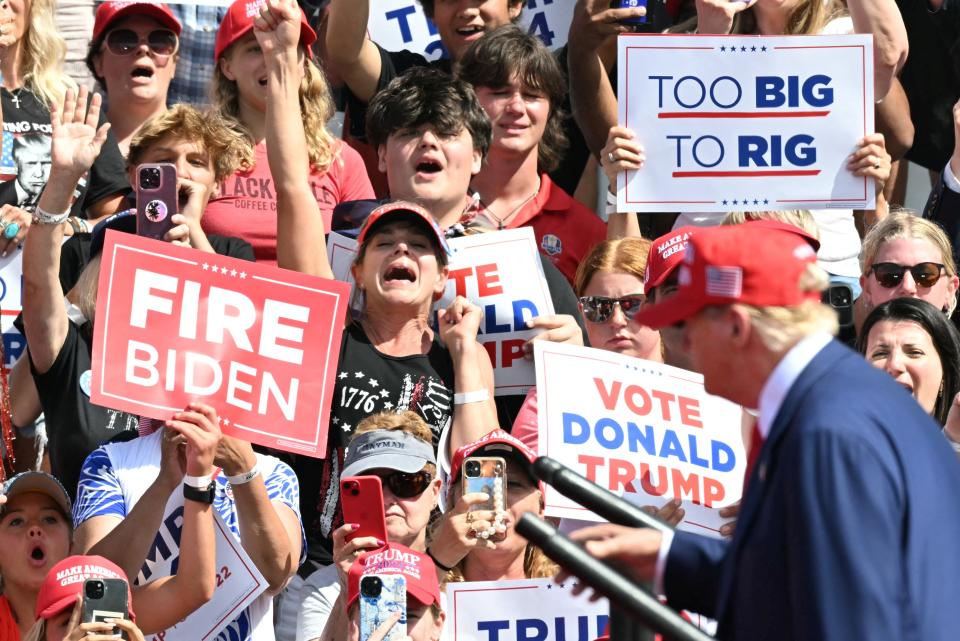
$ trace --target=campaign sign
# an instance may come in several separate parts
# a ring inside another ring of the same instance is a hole
[[[668,499],[681,498],[686,515],[679,528],[719,537],[719,509],[740,500],[746,464],[741,433],[741,407],[704,392],[702,376],[688,371],[603,350],[537,341],[535,347],[538,399],[539,453],[553,458],[614,493],[637,504],[660,507]],[[599,517],[548,487],[545,502],[547,516],[599,521]]]
[[[524,394],[535,382],[534,363],[524,358],[523,344],[539,332],[525,328],[525,323],[533,317],[554,314],[554,308],[538,252],[532,227],[520,228],[471,235],[447,240],[452,253],[449,264],[449,275],[445,293],[434,309],[447,308],[457,296],[464,296],[482,308],[484,316],[478,334],[478,341],[487,351],[494,369],[496,395]],[[350,269],[356,251],[356,241],[332,232],[328,239],[328,253],[335,278],[354,284]]]
[[[449,57],[440,39],[439,32],[434,22],[426,17],[418,0],[356,0],[370,3],[368,34],[371,39],[388,51],[408,50],[418,53],[431,60]],[[558,49],[566,43],[574,3],[569,0],[528,0],[523,10],[519,23],[527,32],[540,38],[549,49]]]
[[[106,236],[100,277],[94,340],[92,403],[164,420],[193,400],[201,400],[216,407],[225,434],[279,449],[315,456],[323,454],[348,290],[344,284],[273,267],[202,252],[132,235],[109,231]]]
[[[574,577],[561,584],[555,584],[552,578],[520,580],[448,583],[446,587],[447,618],[441,637],[442,641],[594,641],[606,630],[609,608],[607,600],[589,601],[589,592],[574,597],[571,592],[577,581]]]
[[[151,636],[149,641],[206,641],[215,637],[268,588],[268,584],[254,563],[224,523],[219,513],[214,510],[216,557],[216,577],[215,590],[212,598],[173,627]]]
[[[0,330],[3,336],[3,351],[4,359],[3,366],[10,370],[23,353],[26,346],[25,338],[14,325],[13,322],[22,310],[22,249],[18,247],[4,258],[0,258]]]
[[[688,36],[631,34],[618,37],[619,120],[635,132],[648,157],[642,170],[623,172],[618,179],[618,210],[623,211],[739,211],[846,208],[873,209],[875,186],[873,178],[856,177],[846,168],[849,155],[856,150],[857,141],[874,130],[873,48],[871,35],[767,37],[751,36]]]

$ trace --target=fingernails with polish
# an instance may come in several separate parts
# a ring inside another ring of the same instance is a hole
[[[382,546],[386,545],[386,542],[380,539],[376,539],[376,541],[377,545],[382,547]]]

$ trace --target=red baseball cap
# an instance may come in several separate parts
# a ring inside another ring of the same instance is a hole
[[[395,201],[380,206],[373,210],[366,219],[356,239],[358,244],[364,243],[370,231],[376,223],[386,218],[412,218],[425,223],[432,233],[437,243],[448,256],[451,254],[445,235],[431,214],[421,206],[407,201]]]
[[[646,294],[651,289],[661,285],[674,270],[682,262],[685,250],[689,239],[699,228],[692,226],[683,226],[655,239],[651,245],[644,274],[644,288]]]
[[[447,489],[448,495],[454,491],[455,484],[459,477],[464,460],[472,455],[507,456],[514,454],[531,465],[538,457],[537,453],[518,439],[502,429],[497,429],[488,433],[476,441],[462,446],[454,453],[451,464],[448,487]],[[545,489],[543,483],[539,481],[538,486],[543,495]]]
[[[767,218],[750,221],[750,224],[756,227],[763,227],[769,229],[784,231],[795,234],[807,241],[815,251],[819,251],[820,247],[820,241],[814,236],[801,227],[785,222],[777,220]]]
[[[389,574],[396,574],[405,576],[407,594],[425,605],[440,604],[440,590],[438,582],[436,568],[431,558],[397,543],[388,543],[383,547],[360,555],[350,568],[348,575],[348,591],[347,608],[359,598],[361,577],[375,574],[382,575]]]
[[[95,579],[110,578],[127,580],[128,600],[128,610],[131,621],[136,619],[132,607],[132,595],[127,577],[122,569],[104,557],[75,555],[67,557],[58,563],[49,571],[39,592],[37,599],[35,614],[38,619],[49,619],[69,608],[73,607],[87,579]]]
[[[121,0],[106,2],[99,5],[96,11],[92,38],[92,42],[97,42],[112,23],[121,18],[131,15],[140,15],[152,18],[173,31],[179,36],[183,27],[166,4],[157,2]]]
[[[214,57],[215,61],[219,60],[223,53],[235,42],[253,29],[254,20],[259,16],[261,8],[266,4],[266,0],[235,0],[230,6],[220,25],[216,36]],[[300,46],[308,49],[317,39],[316,33],[310,26],[302,9],[300,10],[301,24]]]
[[[808,263],[816,263],[816,252],[806,239],[798,233],[785,231],[750,222],[741,225],[707,228],[698,231],[689,241],[681,268],[677,293],[661,302],[640,310],[635,318],[636,322],[655,329],[676,324],[693,316],[707,306],[741,303],[757,306],[795,306],[807,301],[820,301],[820,292],[802,292],[797,284]]]

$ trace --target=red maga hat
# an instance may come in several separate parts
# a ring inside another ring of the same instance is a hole
[[[122,569],[106,558],[99,556],[84,556],[76,555],[67,557],[50,569],[38,594],[35,613],[37,618],[49,619],[69,608],[73,607],[82,591],[86,580],[109,578],[127,580],[128,598],[128,611],[130,620],[136,620],[132,607],[132,596],[127,577]]]
[[[235,42],[253,29],[254,21],[259,15],[262,7],[266,4],[266,0],[236,0],[230,6],[220,25],[216,36],[214,57],[215,61],[220,59],[223,53]],[[301,25],[300,46],[308,49],[317,39],[316,33],[310,26],[304,12],[300,9]]]
[[[739,225],[700,229],[689,241],[679,276],[679,290],[659,303],[642,309],[635,318],[636,322],[655,329],[676,324],[690,318],[708,306],[742,303],[759,307],[774,306],[795,306],[807,301],[820,300],[820,292],[801,292],[798,281],[809,263],[816,263],[816,252],[806,238],[798,232],[771,229],[768,225],[751,223]]]
[[[350,568],[348,575],[347,608],[359,598],[361,577],[369,575],[399,574],[405,577],[407,594],[425,605],[440,604],[440,592],[435,564],[427,555],[412,550],[398,543],[388,543],[383,547],[360,555]]]
[[[646,294],[651,289],[660,286],[667,278],[682,262],[685,250],[690,237],[701,228],[693,226],[683,226],[655,239],[651,245],[644,274],[644,288]]]
[[[182,28],[181,24],[176,18],[167,4],[156,2],[123,0],[106,2],[98,6],[95,15],[95,20],[92,37],[92,42],[97,42],[104,34],[110,25],[118,19],[132,15],[140,15],[152,18],[173,31],[179,36]]]

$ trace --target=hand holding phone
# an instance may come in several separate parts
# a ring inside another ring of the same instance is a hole
[[[145,163],[137,166],[137,187],[136,191],[137,209],[137,235],[162,240],[166,234],[174,225],[172,216],[178,212],[178,188],[176,168],[172,163]]]
[[[359,617],[360,641],[374,641],[378,638],[384,641],[400,641],[406,638],[406,602],[406,577],[398,574],[372,574],[361,577],[360,582]],[[392,619],[396,619],[384,636],[381,628]]]
[[[345,523],[356,523],[359,527],[344,538],[346,542],[358,537],[373,537],[383,541],[387,540],[386,522],[381,479],[376,476],[355,476],[341,478],[341,504]]]
[[[96,579],[87,579],[84,584],[83,597],[81,612],[81,623],[102,622],[109,620],[125,620],[129,618],[129,604],[128,599],[129,589],[126,581],[122,579],[98,578]],[[113,634],[123,639],[129,638],[119,627],[113,627]]]

